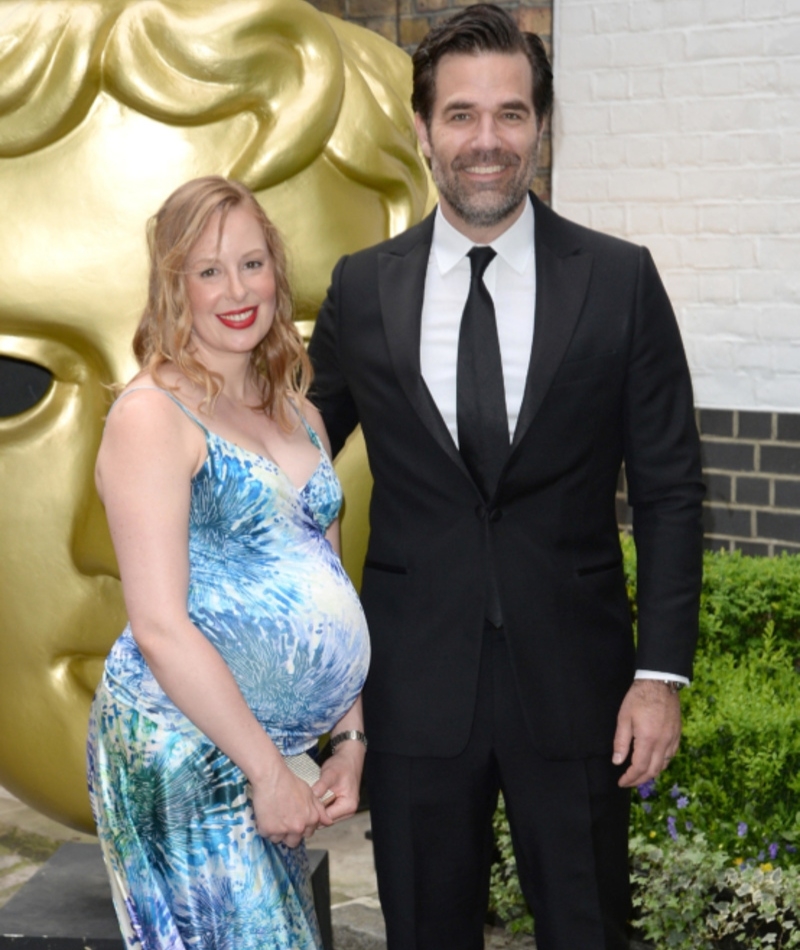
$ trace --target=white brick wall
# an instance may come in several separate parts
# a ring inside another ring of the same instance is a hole
[[[676,307],[693,373],[699,407],[800,411],[800,0],[554,0],[554,52],[556,107],[553,124],[553,204],[564,216],[649,246]]]

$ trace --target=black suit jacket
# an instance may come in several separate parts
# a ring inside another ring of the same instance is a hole
[[[373,661],[364,696],[369,741],[379,750],[411,755],[451,756],[463,749],[470,731],[482,638],[486,571],[496,571],[508,645],[529,732],[541,753],[557,758],[610,753],[617,712],[636,667],[690,676],[696,635],[701,566],[703,489],[690,379],[674,314],[648,251],[570,223],[534,198],[537,290],[532,358],[517,430],[494,497],[484,503],[420,375],[420,319],[433,224],[432,216],[394,239],[339,261],[309,347],[316,374],[312,398],[322,411],[336,453],[358,422],[362,425],[374,482],[362,598],[372,637]],[[632,507],[638,560],[638,645],[635,649],[623,575],[614,494],[624,457]]]

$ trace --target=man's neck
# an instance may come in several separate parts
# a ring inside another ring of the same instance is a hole
[[[461,217],[444,199],[440,198],[439,207],[442,214],[451,226],[464,235],[475,244],[489,244],[506,231],[519,219],[525,208],[528,197],[526,197],[512,212],[500,221],[490,226],[482,227],[470,224]]]

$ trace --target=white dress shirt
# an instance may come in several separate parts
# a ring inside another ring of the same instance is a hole
[[[421,323],[421,342],[420,359],[422,376],[457,445],[456,386],[458,343],[461,319],[469,291],[472,266],[467,255],[475,243],[451,225],[437,208],[427,273]],[[527,201],[523,214],[490,245],[497,254],[485,270],[484,283],[494,302],[509,422],[509,439],[513,438],[526,383],[533,341],[536,288],[533,205]]]
[[[451,225],[437,208],[427,272],[421,320],[420,358],[421,374],[454,440],[458,446],[456,399],[458,342],[461,319],[469,291],[472,266],[467,255],[474,245],[470,239]],[[490,244],[497,254],[484,272],[484,283],[494,303],[504,382],[510,441],[515,431],[526,383],[533,343],[536,284],[533,204],[528,200],[520,217]],[[688,678],[656,671],[636,670],[635,679],[671,680],[689,684]]]

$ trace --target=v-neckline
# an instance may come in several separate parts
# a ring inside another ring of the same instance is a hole
[[[319,470],[324,460],[323,448],[312,435],[302,418],[300,423],[303,424],[309,436],[309,440],[317,449],[319,457],[318,462],[302,486],[298,487],[283,468],[273,459],[258,452],[246,448],[233,441],[206,427],[206,431],[209,435],[244,454],[250,456],[271,467],[287,482],[298,495],[302,495],[305,490]]]

